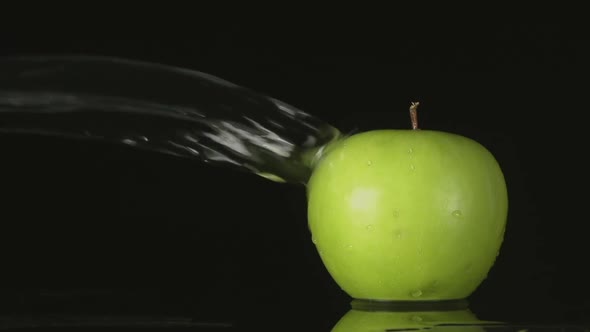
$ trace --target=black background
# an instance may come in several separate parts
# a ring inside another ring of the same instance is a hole
[[[562,24],[496,24],[490,25],[402,26],[364,31],[360,28],[315,30],[293,29],[280,32],[236,24],[188,34],[151,28],[149,32],[76,34],[74,29],[41,38],[36,34],[5,34],[1,55],[30,54],[87,54],[115,56],[158,62],[203,71],[278,98],[316,115],[346,132],[410,127],[407,110],[410,101],[420,101],[420,127],[455,132],[475,139],[490,149],[504,169],[510,197],[508,228],[501,254],[488,277],[470,298],[471,308],[481,319],[546,322],[590,322],[587,233],[588,229],[586,139],[587,87],[586,39],[581,31]],[[138,151],[122,146],[50,138],[1,135],[0,139],[2,188],[1,216],[2,306],[3,312],[76,312],[186,315],[204,320],[216,320],[328,330],[349,308],[350,298],[333,282],[318,257],[307,229],[304,187],[274,183],[247,173],[204,165],[200,162]]]

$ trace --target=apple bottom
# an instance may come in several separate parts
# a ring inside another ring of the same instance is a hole
[[[495,234],[478,223],[447,219],[436,216],[424,216],[420,218],[405,220],[401,217],[395,223],[388,220],[383,222],[371,221],[370,228],[364,219],[349,219],[347,224],[342,221],[340,229],[317,227],[311,231],[321,259],[329,273],[338,285],[349,295],[355,299],[386,301],[432,301],[465,299],[481,284],[494,264],[500,248],[500,240],[503,236],[503,231]]]
[[[437,229],[426,228],[414,237],[410,234],[405,234],[406,238],[402,237],[396,242],[384,243],[377,228],[368,234],[355,233],[349,240],[345,236],[339,240],[350,245],[318,247],[319,254],[327,270],[339,286],[348,294],[355,299],[385,301],[432,301],[465,299],[477,288],[486,277],[489,269],[494,263],[499,247],[488,244],[473,251],[474,242],[465,240],[457,245],[454,236],[447,235],[448,239],[421,243],[421,237],[434,238],[424,234]],[[388,233],[394,233],[396,230],[383,230]],[[363,235],[369,239],[362,239]]]

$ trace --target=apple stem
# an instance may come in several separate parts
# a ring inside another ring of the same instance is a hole
[[[419,130],[418,125],[417,109],[419,105],[419,102],[412,102],[409,111],[410,109],[410,114],[412,126],[413,131],[414,130]]]

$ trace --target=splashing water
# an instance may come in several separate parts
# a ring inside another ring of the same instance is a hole
[[[64,57],[18,57],[0,58],[0,132],[56,136],[116,142],[141,149],[196,159],[209,163],[230,166],[249,171],[274,181],[294,183],[306,183],[311,173],[313,161],[319,156],[327,145],[342,136],[339,130],[309,114],[283,102],[205,73],[176,67],[117,58],[84,56]]]

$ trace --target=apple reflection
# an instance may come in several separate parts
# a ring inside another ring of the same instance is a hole
[[[333,327],[332,332],[355,332],[398,331],[431,328],[438,325],[464,325],[459,330],[463,332],[473,332],[486,331],[483,325],[497,324],[501,322],[480,321],[473,312],[469,309],[466,301],[450,301],[431,303],[410,303],[380,302],[356,300],[352,302],[352,309],[345,314]]]

